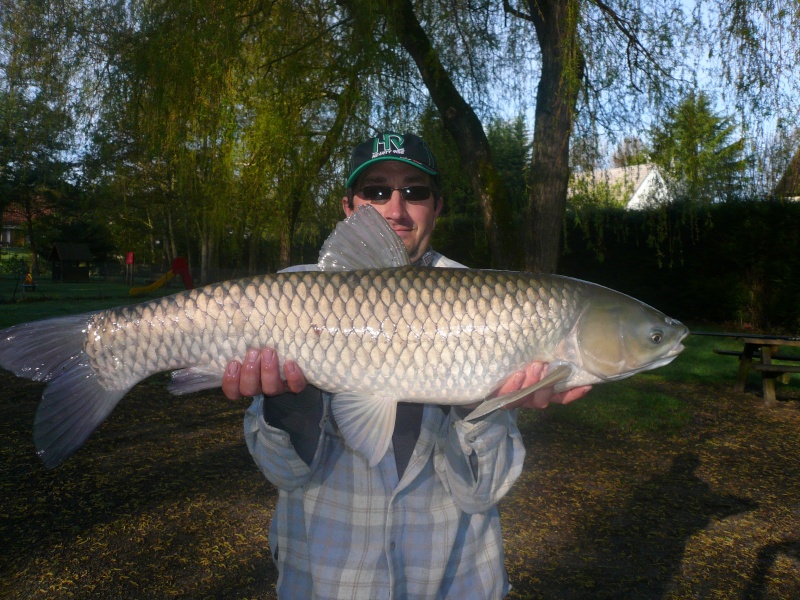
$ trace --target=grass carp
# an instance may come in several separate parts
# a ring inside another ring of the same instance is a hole
[[[393,432],[397,401],[460,405],[487,399],[509,375],[535,360],[551,363],[550,376],[534,387],[503,398],[488,400],[470,418],[477,418],[541,386],[556,384],[556,390],[619,379],[669,363],[680,353],[687,327],[641,302],[598,285],[559,276],[505,271],[411,267],[403,244],[376,210],[366,206],[338,225],[321,250],[319,271],[277,273],[219,283],[134,305],[97,312],[16,325],[0,332],[0,366],[20,376],[48,383],[34,421],[34,446],[47,467],[54,467],[80,447],[136,383],[157,372],[174,371],[170,392],[183,393],[220,386],[225,366],[230,359],[242,359],[249,347],[274,347],[281,361],[295,360],[311,384],[337,394],[332,403],[334,419],[348,443],[375,465],[385,453]]]

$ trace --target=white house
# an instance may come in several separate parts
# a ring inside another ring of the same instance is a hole
[[[774,195],[785,200],[800,201],[800,149],[798,149],[784,173],[773,191]]]
[[[647,208],[671,201],[671,197],[668,191],[666,184],[657,167],[653,163],[601,170],[595,170],[590,173],[576,175],[576,180],[571,187],[570,195],[576,194],[577,189],[584,189],[590,192],[602,189],[607,191],[611,197],[625,205],[626,209],[635,210]]]
[[[0,246],[5,247],[11,246],[16,247],[24,246],[26,241],[24,218],[16,211],[14,211],[7,207],[2,216],[2,220],[0,228]]]

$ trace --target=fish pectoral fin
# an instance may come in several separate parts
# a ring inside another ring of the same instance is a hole
[[[172,372],[170,382],[167,386],[168,391],[176,396],[212,388],[219,388],[222,384],[222,372],[196,367],[191,367]]]
[[[367,459],[370,467],[374,467],[383,457],[391,440],[395,425],[397,400],[383,396],[363,395],[344,391],[334,396],[331,402],[331,406],[334,418],[348,445]]]
[[[554,385],[559,382],[567,380],[572,373],[572,367],[562,364],[557,367],[544,378],[532,385],[512,393],[486,400],[466,417],[464,421],[473,421],[512,403],[517,400],[524,397],[537,390]]]

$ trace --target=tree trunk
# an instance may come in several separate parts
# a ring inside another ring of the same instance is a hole
[[[259,262],[258,264],[260,246],[261,240],[259,236],[252,232],[247,240],[248,244],[248,263],[247,272],[248,276],[254,275],[258,272]]]
[[[523,216],[523,239],[526,269],[535,272],[553,273],[557,267],[566,203],[569,174],[569,143],[577,99],[585,66],[583,57],[578,44],[577,31],[579,6],[577,0],[529,0],[529,18],[534,25],[542,54],[542,73],[537,92],[533,146],[530,172],[528,204]]]
[[[460,94],[438,57],[428,37],[414,13],[411,0],[388,0],[388,21],[403,46],[417,65],[423,80],[443,120],[445,127],[457,144],[462,164],[469,177],[472,189],[481,204],[484,220],[484,227],[490,247],[493,266],[497,268],[509,268],[517,266],[518,260],[512,226],[511,213],[507,192],[491,158],[488,140],[479,119],[471,107]]]
[[[217,273],[213,272],[216,265],[216,242],[215,233],[209,222],[209,218],[206,214],[202,220],[201,237],[200,274],[202,286],[218,279]]]
[[[352,111],[353,106],[357,101],[361,93],[360,79],[361,75],[360,65],[364,62],[364,58],[359,58],[351,72],[346,85],[339,96],[337,106],[337,110],[330,128],[327,132],[323,141],[316,147],[305,171],[306,175],[296,180],[289,191],[288,196],[291,199],[286,229],[281,232],[279,243],[279,267],[283,269],[291,266],[291,252],[296,228],[303,202],[310,197],[312,177],[311,173],[318,174],[329,161],[336,145],[340,143],[344,126]]]
[[[39,261],[38,250],[34,236],[33,225],[34,218],[33,211],[33,204],[31,198],[27,197],[24,202],[26,225],[32,256],[32,275],[36,277],[40,275],[40,265]]]
[[[167,211],[167,239],[166,246],[168,249],[169,259],[174,260],[178,255],[177,250],[177,246],[174,233],[172,216],[172,212],[168,206]]]
[[[291,256],[291,249],[294,232],[294,226],[287,223],[287,226],[281,230],[279,238],[279,254],[278,258],[279,262],[279,269],[284,269],[292,265]]]

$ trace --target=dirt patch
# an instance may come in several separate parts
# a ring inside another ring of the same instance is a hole
[[[764,410],[757,396],[696,385],[670,384],[670,392],[692,404],[693,421],[678,432],[654,435],[601,432],[568,425],[553,412],[528,413],[520,423],[528,451],[524,474],[501,506],[512,598],[800,598],[800,401],[789,396],[778,409]],[[0,381],[0,532],[4,541],[0,554],[0,596],[12,598],[273,598],[277,575],[268,553],[267,531],[277,493],[256,469],[243,443],[241,421],[246,402],[230,403],[214,392],[175,398],[164,392],[164,378],[154,378],[137,386],[79,452],[55,470],[45,471],[33,451],[30,428],[42,387],[1,372]]]

